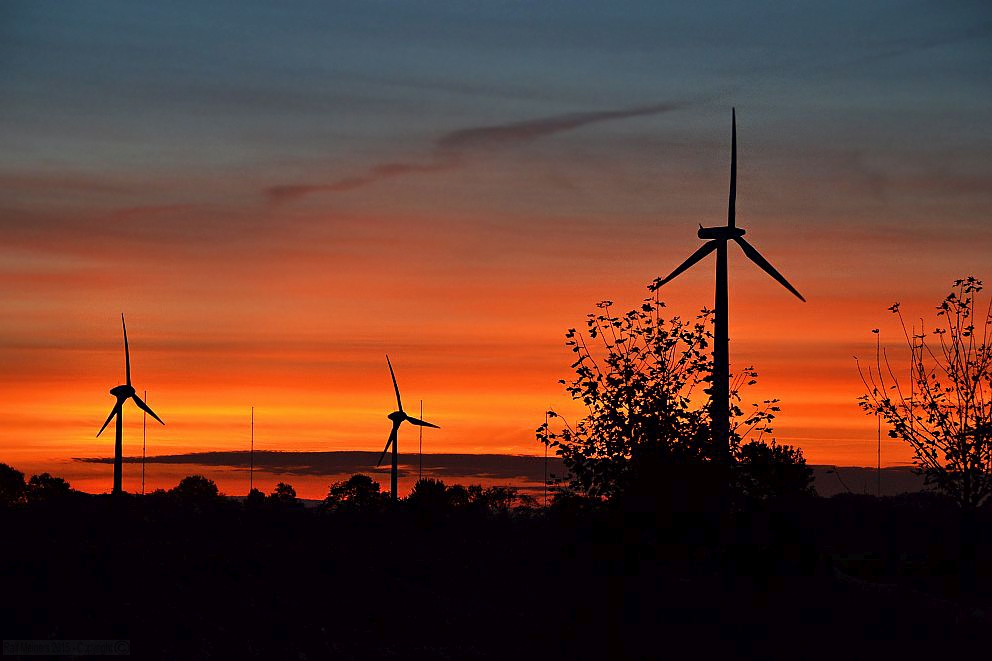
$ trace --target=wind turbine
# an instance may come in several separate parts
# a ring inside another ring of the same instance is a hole
[[[132,399],[140,408],[162,424],[165,424],[143,400],[138,397],[134,388],[131,383],[131,374],[129,352],[125,321],[122,313],[122,324],[124,339],[126,375],[126,383],[115,387],[109,391],[117,400],[109,416],[97,434],[98,438],[116,415],[116,429],[113,492],[114,496],[122,493],[122,415],[123,405],[128,399]]]
[[[737,243],[748,258],[802,301],[806,300],[750,243],[743,239],[746,230],[735,225],[737,150],[736,112],[732,109],[732,146],[728,222],[726,226],[700,227],[697,233],[698,238],[708,240],[669,275],[656,283],[657,288],[664,285],[700,261],[714,250],[717,254],[714,317],[713,379],[711,390],[711,416],[714,441],[721,450],[721,457],[729,466],[730,456],[729,345],[728,328],[728,242],[732,240]]]
[[[439,428],[439,426],[407,415],[403,410],[400,393],[392,366],[387,353],[386,357],[396,396],[398,410],[391,413],[387,416],[392,422],[392,428],[383,452],[376,466],[380,466],[386,454],[392,445],[391,486],[391,498],[395,503],[398,492],[398,446],[397,442],[398,430],[402,423],[406,421],[421,427]]]

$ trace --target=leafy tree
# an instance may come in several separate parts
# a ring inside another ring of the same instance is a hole
[[[466,487],[460,484],[456,484],[447,487],[446,492],[447,504],[456,509],[464,509],[469,507],[471,503],[470,487]]]
[[[174,488],[169,491],[170,494],[185,501],[194,502],[200,502],[213,500],[219,497],[219,490],[215,483],[211,480],[201,475],[191,475],[183,478]]]
[[[518,498],[516,488],[499,486],[485,487],[478,485],[465,486],[460,484],[446,486],[443,481],[432,478],[423,478],[416,483],[413,490],[407,500],[409,504],[418,509],[438,512],[446,510],[491,514],[504,514],[510,511]]]
[[[0,506],[8,506],[20,503],[24,500],[26,489],[23,473],[15,469],[4,463],[0,463]]]
[[[264,505],[265,501],[265,496],[263,492],[256,488],[252,488],[246,498],[245,503],[245,507],[256,509]]]
[[[415,484],[406,501],[413,508],[424,511],[437,512],[447,510],[449,503],[447,488],[443,481],[433,478],[420,478]]]
[[[538,499],[534,496],[530,494],[522,494],[518,493],[515,498],[519,504],[518,509],[522,509],[531,510],[535,509],[539,506]]]
[[[334,483],[329,488],[329,492],[323,503],[325,509],[334,510],[359,511],[367,511],[379,509],[383,506],[384,500],[379,483],[369,476],[364,474],[354,474],[348,480]]]
[[[735,469],[736,485],[740,494],[749,501],[763,501],[802,496],[812,496],[816,494],[813,484],[814,475],[812,468],[808,467],[801,450],[787,445],[751,441],[740,446]]]
[[[511,510],[518,497],[516,488],[499,486],[485,487],[477,485],[468,486],[470,504],[487,513],[494,514],[506,514]]]
[[[691,322],[676,316],[667,321],[662,314],[665,304],[656,297],[645,299],[639,308],[620,315],[612,313],[612,301],[599,302],[600,313],[588,315],[584,331],[569,328],[565,343],[576,356],[573,380],[561,380],[571,398],[585,405],[586,416],[573,425],[552,411],[548,415],[561,421],[561,429],[553,432],[548,423],[537,428],[538,440],[549,445],[561,457],[569,473],[570,488],[580,493],[599,498],[613,498],[631,487],[631,483],[657,477],[659,468],[692,465],[702,468],[712,465],[721,449],[713,441],[710,426],[709,384],[712,378],[710,311],[704,310]],[[778,408],[776,400],[768,400],[745,415],[740,407],[740,387],[755,383],[756,373],[749,367],[736,376],[731,386],[732,417],[731,452],[737,453],[741,438],[752,431],[767,432]]]
[[[297,497],[297,493],[291,484],[279,482],[269,496],[269,501],[276,506],[293,508],[298,507],[302,507],[302,503]]]
[[[519,497],[516,488],[500,486],[484,487],[478,484],[466,486],[456,484],[446,488],[446,501],[450,508],[489,514],[504,514],[509,512]]]
[[[889,308],[899,319],[909,353],[908,375],[897,376],[885,351],[877,353],[875,363],[865,371],[859,367],[867,392],[858,399],[866,413],[879,416],[889,427],[888,436],[906,441],[913,450],[916,467],[926,481],[951,498],[959,507],[961,514],[960,536],[961,586],[963,591],[972,592],[977,569],[977,509],[989,500],[992,493],[992,338],[988,335],[992,324],[992,303],[982,312],[975,299],[982,290],[982,282],[971,276],[954,281],[951,291],[938,306],[933,330],[908,330],[898,302]]]
[[[889,427],[888,436],[905,441],[913,450],[916,467],[928,482],[952,498],[962,510],[972,512],[989,499],[992,492],[992,303],[983,313],[976,300],[983,283],[972,276],[954,281],[952,290],[937,307],[936,322],[929,332],[923,327],[909,331],[897,302],[888,309],[898,317],[909,354],[908,373],[897,375],[886,352],[880,352],[866,370],[859,366],[867,392],[859,398],[859,404],[867,414],[880,416]]]
[[[39,475],[33,475],[28,482],[27,487],[27,498],[29,502],[42,502],[58,500],[69,496],[73,491],[68,482],[59,477],[54,477],[46,472]]]

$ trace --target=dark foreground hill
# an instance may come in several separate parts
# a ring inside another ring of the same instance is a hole
[[[957,579],[954,511],[933,498],[874,499],[859,496],[813,499],[796,506],[722,517],[704,513],[647,515],[569,506],[503,515],[403,508],[371,513],[325,513],[297,508],[250,508],[222,499],[198,503],[158,497],[82,497],[1,512],[3,602],[0,629],[4,639],[129,639],[134,657],[156,659],[484,659],[750,658],[942,658],[979,643],[989,629],[989,539],[981,539],[979,579],[962,594]]]

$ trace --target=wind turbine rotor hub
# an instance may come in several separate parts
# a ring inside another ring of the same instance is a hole
[[[700,227],[696,235],[701,239],[707,239],[730,240],[737,238],[743,237],[746,232],[743,228],[726,226],[719,226],[715,227]]]
[[[407,415],[401,411],[394,411],[387,416],[391,421],[396,422],[401,422],[407,419]]]
[[[123,398],[128,398],[135,395],[135,389],[129,385],[123,384],[112,388],[109,392],[116,397]]]

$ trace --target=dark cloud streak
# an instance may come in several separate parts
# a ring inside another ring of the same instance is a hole
[[[543,482],[544,458],[536,456],[490,454],[423,454],[424,471],[434,477],[472,479],[507,479],[525,482]],[[358,472],[372,474],[388,473],[388,467],[375,467],[380,453],[358,451],[306,452],[254,451],[254,470],[290,475],[331,477]],[[147,457],[145,463],[220,467],[247,470],[249,466],[249,453],[245,451],[219,451]],[[402,476],[414,471],[419,461],[418,455],[401,453]],[[73,458],[76,462],[107,464],[113,463],[113,457]],[[560,475],[563,469],[560,458],[548,457],[550,473]],[[141,463],[141,457],[124,457],[123,462],[132,464]]]
[[[885,45],[877,52],[868,54],[854,60],[843,63],[838,69],[856,68],[878,62],[892,59],[915,53],[975,40],[985,39],[992,36],[992,22],[986,22],[963,31],[943,36],[904,39]]]
[[[485,152],[528,143],[549,136],[578,129],[593,124],[639,117],[653,116],[682,108],[686,103],[679,102],[652,105],[618,110],[571,113],[512,123],[460,129],[446,134],[437,139],[426,163],[389,162],[374,166],[363,174],[344,178],[330,184],[316,185],[279,185],[266,188],[266,195],[272,203],[282,203],[317,193],[331,193],[352,191],[383,180],[414,174],[448,171],[463,166],[473,153]]]
[[[511,480],[523,487],[544,484],[544,458],[539,456],[492,454],[451,454],[423,454],[424,474],[450,481],[489,480]],[[379,477],[388,476],[388,467],[374,467],[380,453],[359,451],[306,452],[255,451],[254,456],[255,471],[282,475],[336,478],[353,473],[373,474]],[[875,482],[876,469],[871,467],[812,465],[818,494],[828,497],[844,492],[848,486],[858,492],[863,484]],[[147,457],[146,464],[185,465],[208,468],[227,468],[247,472],[250,460],[248,451],[218,451]],[[915,475],[911,466],[883,467],[883,490],[889,496],[923,490],[922,478]],[[401,477],[414,476],[418,463],[418,454],[400,454]],[[549,474],[561,476],[564,471],[560,458],[552,456],[549,460]],[[113,457],[75,458],[76,462],[113,464]],[[142,461],[141,457],[124,457],[124,463],[137,464]]]

